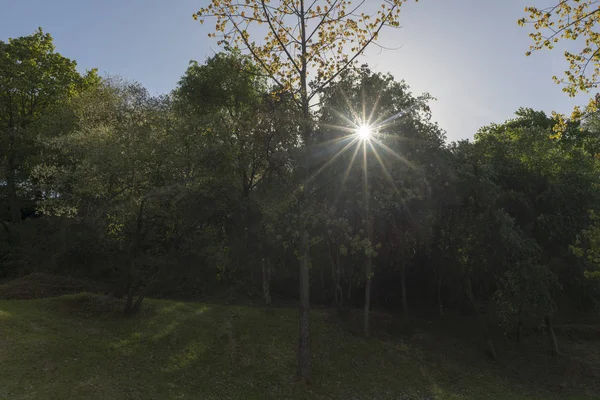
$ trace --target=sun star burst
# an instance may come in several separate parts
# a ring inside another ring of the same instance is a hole
[[[372,133],[371,128],[367,125],[361,125],[357,130],[357,134],[361,140],[366,141],[370,139],[372,135]]]

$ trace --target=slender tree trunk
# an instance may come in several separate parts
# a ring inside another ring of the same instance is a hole
[[[343,294],[343,290],[340,284],[338,283],[336,286],[336,292],[337,302],[336,307],[339,313],[343,309],[344,301]]]
[[[6,223],[1,220],[0,219],[0,224],[4,229],[6,233],[7,237],[7,243],[11,246],[13,242],[12,233],[9,227]]]
[[[16,190],[16,175],[13,164],[10,160],[7,167],[8,168],[6,180],[7,180],[7,188],[8,202],[9,204],[11,221],[14,223],[18,223],[21,219],[21,215],[19,202]]]
[[[371,288],[372,257],[368,256],[367,259],[366,269],[365,273],[366,277],[365,292],[364,317],[364,336],[369,338],[369,316],[370,310]]]
[[[135,296],[135,290],[133,286],[130,286],[127,293],[126,304],[125,303],[124,314],[126,316],[130,316],[136,314],[140,310],[142,302],[145,298],[145,293],[147,288],[142,289],[139,294],[135,302],[133,300]]]
[[[128,316],[132,314],[133,303],[134,291],[133,279],[132,275],[134,267],[134,261],[131,259],[129,268],[127,272],[126,282],[125,286],[125,290],[127,294],[126,297],[126,301],[123,312],[124,316]]]
[[[442,295],[443,271],[443,268],[440,268],[439,273],[438,271],[437,290],[437,298],[439,314],[440,318],[444,316],[443,300]]]
[[[256,267],[254,262],[252,262],[251,265],[250,270],[250,274],[253,291],[256,287],[256,280],[255,273]]]
[[[125,312],[124,314],[128,316],[134,315],[141,309],[141,305],[145,297],[144,289],[139,293],[138,298],[133,302],[134,295],[134,291],[132,287],[128,294]]]
[[[522,302],[519,307],[518,315],[517,328],[517,342],[521,342],[522,338],[522,325],[523,327],[522,320],[522,309],[523,307]]]
[[[337,310],[339,309],[338,305],[337,288],[338,282],[336,278],[336,266],[335,259],[333,253],[333,247],[330,240],[329,235],[326,239],[328,248],[328,257],[330,262],[332,283],[332,291],[334,304]]]
[[[133,305],[132,310],[132,314],[136,314],[140,310],[141,306],[142,303],[145,297],[146,296],[142,293],[141,293]]]
[[[558,355],[559,351],[557,339],[552,325],[550,316],[546,315],[544,320],[547,328],[549,337],[550,337],[552,347],[551,350],[551,354],[554,356]]]
[[[265,303],[265,305],[269,306],[271,305],[270,284],[270,273],[268,264],[268,261],[263,258],[262,261],[262,271],[263,291],[263,295]]]
[[[13,124],[12,113],[9,113],[9,123],[8,134],[9,138],[8,147],[8,152],[6,170],[7,175],[6,177],[8,201],[10,212],[11,222],[18,223],[21,219],[20,205],[17,194],[15,155],[16,150],[17,130],[16,126]]]
[[[406,270],[406,263],[403,259],[403,261],[401,261],[402,268],[401,269],[401,280],[402,298],[403,310],[404,318],[408,319],[409,315],[408,308],[407,295],[406,274],[405,276]]]
[[[324,272],[324,268],[320,268],[320,276],[322,288],[323,300],[324,304],[327,300],[327,292],[325,283]]]
[[[339,256],[339,252],[336,246],[332,245],[332,244],[328,237],[328,250],[331,267],[332,281],[332,289],[334,300],[334,304],[338,313],[341,311],[343,304],[343,290],[341,286],[341,268]]]
[[[134,296],[133,288],[130,288],[127,294],[126,301],[124,308],[123,315],[128,316],[132,315],[133,301],[133,294]]]
[[[340,258],[339,250],[337,250],[335,255],[336,265],[336,274],[335,279],[336,283],[337,303],[338,312],[342,310],[344,302],[343,291],[341,284],[342,272],[342,266]]]
[[[353,287],[351,278],[352,278],[351,274],[349,278],[348,285],[347,296],[348,304],[351,305],[352,287]]]
[[[466,280],[466,289],[467,295],[476,315],[477,320],[484,337],[484,341],[486,342],[487,348],[486,354],[494,361],[498,358],[497,357],[494,345],[492,340],[490,336],[489,329],[487,322],[483,317],[480,312],[472,290],[471,278],[467,275]]]
[[[308,233],[305,227],[301,235],[300,245],[301,249],[300,272],[300,295],[299,318],[299,334],[298,357],[298,377],[308,384],[311,380],[311,362],[310,339],[310,327],[309,323],[310,303],[309,280]]]
[[[127,282],[126,286],[127,296],[124,312],[125,315],[131,315],[138,310],[143,299],[143,294],[140,292],[140,297],[134,307],[133,300],[135,290],[134,277],[136,273],[138,257],[141,251],[142,239],[142,228],[144,207],[147,200],[145,197],[141,202],[138,211],[136,222],[136,229],[132,248],[130,254],[130,258],[129,267],[127,271]]]
[[[310,310],[310,282],[309,278],[310,270],[309,238],[306,221],[302,221],[302,226],[300,242],[300,292],[298,368],[297,372],[298,378],[306,383],[310,383],[312,379],[309,318]],[[300,84],[300,92],[303,121],[302,122],[302,134],[305,148],[304,173],[304,189],[299,204],[301,213],[305,209],[307,200],[310,195],[310,187],[309,183],[310,173],[311,147],[311,119],[309,107],[308,86],[307,76],[308,72],[308,54],[306,30],[307,26],[305,7],[303,0],[298,3],[300,7],[299,14],[301,67],[299,72]]]

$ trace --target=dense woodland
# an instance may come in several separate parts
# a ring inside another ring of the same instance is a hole
[[[472,140],[447,142],[443,128],[432,122],[430,94],[413,94],[407,82],[355,63],[320,87],[306,115],[289,89],[276,84],[252,57],[232,48],[190,64],[171,93],[154,97],[140,84],[121,77],[99,77],[96,71],[80,72],[74,61],[56,52],[50,35],[41,31],[0,43],[0,277],[6,280],[37,272],[90,279],[105,284],[107,293],[126,299],[123,314],[136,314],[147,296],[186,299],[232,298],[261,300],[265,305],[294,304],[307,287],[311,305],[346,310],[364,308],[363,334],[369,336],[369,313],[372,308],[398,314],[408,320],[411,316],[461,314],[477,320],[488,357],[499,358],[489,330],[501,331],[515,341],[541,329],[550,335],[548,351],[561,352],[552,330],[553,319],[595,313],[600,305],[600,114],[591,112],[577,120],[563,120],[529,108],[516,109],[515,118],[480,128]],[[301,286],[303,261],[309,266],[309,285]],[[358,134],[364,125],[372,129],[370,138]]]

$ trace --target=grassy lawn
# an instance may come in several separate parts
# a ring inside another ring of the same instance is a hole
[[[490,363],[476,350],[449,343],[442,346],[427,346],[423,335],[408,339],[379,337],[367,339],[354,335],[332,320],[328,311],[312,311],[313,330],[314,382],[309,387],[295,382],[295,351],[297,332],[296,311],[291,309],[272,309],[152,300],[140,315],[128,320],[114,313],[100,296],[81,294],[48,299],[0,300],[0,399],[103,399],[421,399],[573,399],[596,398],[598,393],[581,386],[559,386],[531,378],[500,363]],[[542,358],[536,361],[542,365],[550,360]]]

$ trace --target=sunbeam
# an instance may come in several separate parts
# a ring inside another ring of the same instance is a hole
[[[342,189],[343,188],[345,184],[353,165],[357,155],[360,148],[361,147],[357,145],[355,148],[354,152],[350,161],[346,169],[342,179],[341,187]],[[334,202],[335,206],[339,200],[339,198],[341,194],[341,188],[337,195]]]
[[[352,145],[358,141],[358,138],[355,138],[351,141],[332,157],[322,166],[310,177],[306,180],[306,184],[307,183],[311,181],[317,177],[322,171],[332,163],[340,156],[348,150]]]
[[[401,161],[406,165],[413,169],[417,168],[409,161],[395,152],[386,145],[381,141],[374,138],[373,139],[377,144],[389,154],[390,154],[397,159]]]
[[[391,184],[395,191],[395,192],[399,192],[396,186],[392,176],[386,167],[381,158],[379,154],[373,145],[372,142],[369,142],[369,145],[373,154],[376,158],[382,169],[384,173],[384,174]]]

